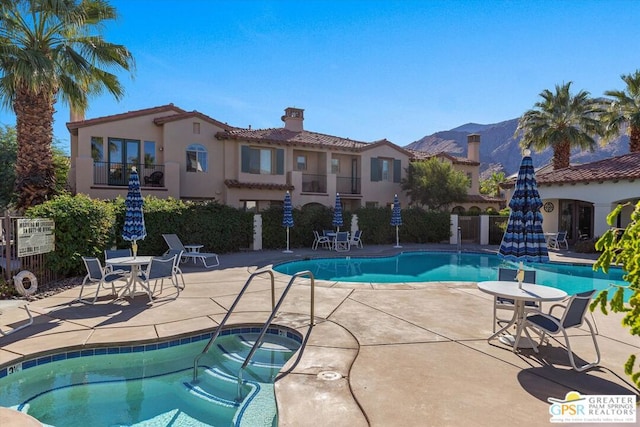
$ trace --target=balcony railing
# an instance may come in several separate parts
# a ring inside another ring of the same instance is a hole
[[[361,194],[361,179],[352,177],[336,177],[336,189],[338,193],[345,194]]]
[[[94,185],[127,186],[131,169],[134,165],[137,168],[142,186],[164,186],[164,165],[154,164],[122,163],[98,162],[94,162]]]
[[[302,192],[315,193],[327,193],[327,175],[302,174]]]

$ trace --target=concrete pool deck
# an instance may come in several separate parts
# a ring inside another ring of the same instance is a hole
[[[640,338],[632,336],[620,324],[622,315],[594,312],[602,358],[600,366],[580,374],[571,370],[565,348],[553,339],[536,354],[527,348],[515,354],[510,348],[486,339],[492,332],[492,297],[478,290],[474,282],[389,285],[352,284],[315,281],[315,326],[309,329],[310,289],[307,278],[295,281],[275,323],[298,329],[306,337],[304,348],[285,366],[286,373],[275,383],[280,426],[442,426],[549,425],[549,397],[563,399],[570,390],[584,394],[639,395],[622,369],[630,353],[640,354]],[[294,248],[292,255],[273,250],[220,255],[221,266],[208,270],[188,264],[183,268],[186,288],[176,300],[170,285],[153,305],[143,295],[114,302],[105,296],[92,306],[73,303],[79,288],[29,303],[35,319],[33,325],[6,337],[0,337],[0,366],[56,349],[159,340],[216,328],[251,273],[279,262],[309,257],[344,256],[326,251]],[[270,284],[266,279],[256,278],[227,324],[264,323],[271,309]],[[410,250],[454,250],[452,245],[406,245],[402,248],[365,245],[365,249],[352,249],[348,256],[382,256]],[[596,356],[587,329],[572,332],[571,344],[578,359],[591,360]],[[592,262],[595,256],[567,251],[550,252],[553,262]],[[11,310],[1,315],[0,324],[12,324],[26,318],[23,310]],[[275,273],[276,293],[283,290],[290,277]],[[464,251],[488,250],[495,252],[496,248],[463,246]]]

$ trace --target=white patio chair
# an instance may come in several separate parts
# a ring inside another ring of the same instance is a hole
[[[320,245],[325,248],[329,247],[331,243],[331,241],[328,237],[324,235],[320,236],[319,232],[314,230],[313,232],[314,236],[314,241],[312,247],[313,250],[317,250],[317,247]]]
[[[362,234],[362,230],[356,230],[353,234],[351,238],[350,244],[351,246],[355,246],[361,248],[363,248],[363,244],[361,238]]]
[[[350,250],[350,246],[349,233],[347,232],[337,232],[336,235],[334,243],[335,250],[339,252],[345,251],[349,251]]]
[[[549,237],[548,246],[551,248],[558,250],[562,249],[562,245],[563,246],[565,247],[563,248],[568,250],[569,246],[567,239],[567,233],[566,231],[562,231],[555,234],[557,235]]]
[[[531,328],[540,335],[540,343],[541,345],[546,334],[555,335],[561,333],[564,337],[569,358],[570,363],[574,370],[581,372],[585,370],[598,365],[600,361],[600,351],[598,346],[594,329],[591,323],[585,316],[587,312],[590,301],[596,291],[592,290],[572,295],[566,304],[553,304],[547,314],[540,311],[532,311],[526,317],[524,326],[526,335],[532,341],[527,329]],[[578,367],[575,362],[567,331],[568,329],[580,327],[584,322],[588,325],[596,353],[596,361]],[[553,310],[557,308],[565,309],[560,317],[553,315]],[[534,351],[538,354],[538,347],[534,342]]]
[[[184,277],[179,265],[182,257],[183,252],[179,250],[169,249],[164,257],[169,258],[174,258],[174,278],[176,285],[178,282],[178,274],[182,282],[182,289],[184,289],[186,285],[185,284]]]
[[[496,325],[508,322],[512,319],[502,318],[498,317],[498,310],[509,310],[512,315],[515,308],[515,303],[513,299],[494,296],[493,319],[493,332],[496,333]],[[518,269],[502,268],[498,268],[498,280],[503,281],[514,281],[514,286],[518,286],[516,278]],[[536,283],[536,270],[524,270],[524,283]],[[525,301],[525,310],[529,308],[539,309],[540,307],[535,301]]]
[[[178,262],[176,255],[171,256],[154,257],[148,265],[146,269],[139,274],[143,282],[142,286],[149,293],[149,297],[156,292],[157,281],[160,281],[161,288],[160,293],[163,291],[163,284],[165,279],[169,279],[177,291],[175,299],[179,296],[180,291],[180,287],[177,281],[174,265]],[[151,291],[151,281],[154,281],[153,291]]]
[[[131,248],[126,249],[108,249],[104,251],[105,257],[105,261],[112,258],[129,257],[133,256]],[[131,266],[119,266],[117,270],[129,273],[131,272]],[[113,271],[113,265],[106,265],[105,268],[106,271]]]
[[[5,336],[9,335],[22,329],[33,324],[33,316],[29,309],[28,302],[27,300],[19,299],[12,299],[10,300],[0,300],[0,316],[4,312],[10,309],[19,308],[24,308],[29,317],[26,323],[22,324],[18,326],[15,326],[8,330],[2,330],[0,327],[0,335]]]
[[[87,274],[82,283],[79,296],[75,301],[81,302],[87,304],[93,305],[97,299],[101,287],[106,287],[107,285],[111,285],[113,295],[117,297],[117,293],[114,282],[121,280],[126,281],[128,276],[126,272],[119,270],[108,270],[102,267],[99,259],[94,257],[82,257],[82,258],[87,270]],[[90,284],[96,284],[96,291],[92,300],[86,300],[82,298],[84,287]]]
[[[169,248],[169,249],[182,251],[182,260],[190,258],[194,260],[194,264],[198,261],[196,260],[201,260],[203,264],[206,268],[210,268],[214,267],[219,266],[219,259],[218,254],[214,253],[204,253],[197,251],[191,251],[187,250],[179,238],[176,234],[164,234],[162,235]],[[207,264],[207,259],[213,260],[213,263],[210,265]]]

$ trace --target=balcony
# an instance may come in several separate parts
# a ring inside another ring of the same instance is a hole
[[[306,174],[302,174],[302,192],[309,193],[327,193],[327,176],[325,175]]]
[[[139,173],[141,184],[144,187],[164,187],[165,166],[158,164],[119,163],[99,162],[94,161],[93,174],[93,179],[94,185],[123,186],[128,186],[128,181],[130,173],[132,167],[136,167]]]
[[[361,178],[349,177],[336,177],[336,191],[341,194],[348,194],[357,195],[361,194]]]

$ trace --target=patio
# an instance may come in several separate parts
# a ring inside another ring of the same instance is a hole
[[[529,349],[515,355],[509,347],[486,343],[492,331],[492,297],[478,290],[475,283],[435,283],[387,285],[316,282],[315,305],[316,326],[309,331],[310,288],[306,279],[295,282],[275,323],[294,327],[309,338],[303,351],[286,366],[291,371],[276,383],[280,426],[375,426],[548,425],[550,420],[548,397],[563,399],[567,393],[624,395],[638,394],[623,372],[623,365],[630,353],[640,353],[640,341],[620,326],[621,315],[594,313],[602,356],[600,367],[583,373],[571,371],[565,349],[552,339],[552,347],[542,346],[539,356]],[[77,297],[77,288],[29,304],[34,315],[34,325],[0,339],[0,365],[62,347],[99,346],[103,344],[158,340],[215,328],[250,274],[258,269],[287,260],[337,255],[329,252],[294,248],[292,255],[276,251],[249,252],[221,255],[219,268],[208,270],[184,263],[186,288],[177,299],[157,302],[150,306],[142,296],[113,303],[104,298],[92,306],[68,303]],[[270,311],[270,294],[268,280],[256,279],[228,323],[263,323]],[[414,250],[452,250],[451,245],[404,245],[403,249],[366,245],[364,249],[352,249],[350,256],[379,256]],[[572,346],[578,357],[592,358],[594,352],[587,329],[572,338]],[[550,253],[552,261],[591,262],[594,256],[563,251]],[[24,319],[24,312],[2,314],[2,324]],[[276,273],[276,286],[281,290],[290,278]],[[484,247],[464,247],[463,250],[488,250]]]

